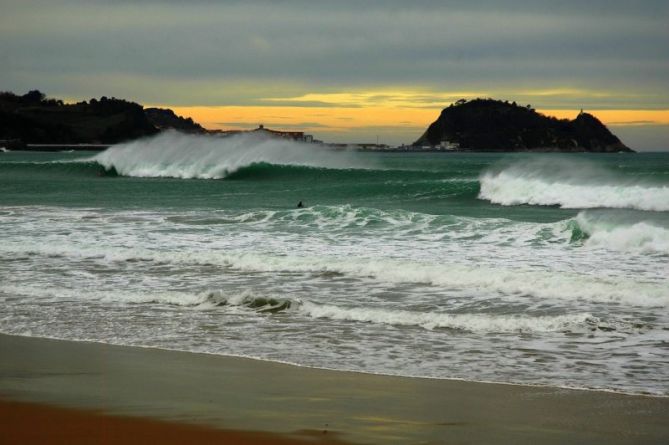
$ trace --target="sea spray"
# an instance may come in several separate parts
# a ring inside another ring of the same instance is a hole
[[[365,161],[356,158],[355,152],[329,150],[315,144],[309,144],[269,137],[258,134],[246,134],[224,137],[209,135],[190,135],[169,131],[153,137],[113,146],[91,159],[108,169],[113,169],[121,175],[139,177],[161,177],[211,179],[223,178],[237,171],[241,168],[260,163],[331,168],[366,168]]]
[[[652,211],[669,211],[669,185],[646,183],[642,181],[618,177],[612,172],[586,162],[560,159],[540,159],[529,161],[519,161],[513,164],[489,169],[481,174],[479,198],[498,204],[509,206],[525,204],[534,205],[555,205],[565,208],[583,209],[588,208],[625,208]]]

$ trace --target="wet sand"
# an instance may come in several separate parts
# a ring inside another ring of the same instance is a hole
[[[278,440],[321,439],[325,430],[329,441],[338,438],[353,443],[441,444],[462,443],[485,444],[562,444],[566,443],[609,444],[669,444],[669,398],[624,395],[604,392],[381,376],[311,369],[246,359],[180,352],[0,335],[0,393],[2,413],[5,423],[34,429],[35,434],[47,428],[40,416],[49,406],[71,408],[77,410],[59,410],[65,418],[81,415],[111,419],[107,431],[117,432],[124,428],[114,421],[132,422],[135,435],[154,427],[185,429],[185,434],[244,434]],[[9,443],[6,436],[8,429],[0,428],[0,442]],[[244,443],[222,439],[216,443]],[[31,402],[17,405],[11,401]],[[200,440],[192,435],[192,444]]]
[[[144,445],[154,443],[163,445],[192,444],[202,445],[217,444],[256,445],[347,445],[331,435],[324,432],[303,432],[293,435],[225,430],[195,425],[161,421],[143,418],[105,415],[97,412],[30,403],[0,400],[0,443],[4,444],[97,445]]]

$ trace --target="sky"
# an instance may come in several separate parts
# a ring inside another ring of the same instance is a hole
[[[272,1],[156,0],[117,1],[89,0],[0,0],[0,90],[22,93],[38,88],[49,96],[74,101],[104,96],[128,99],[149,106],[169,107],[211,129],[251,129],[261,123],[272,129],[303,130],[329,142],[378,142],[396,145],[415,141],[445,106],[461,98],[489,97],[526,104],[548,114],[574,118],[582,108],[598,117],[630,147],[640,150],[669,149],[669,1],[665,0],[457,1],[276,0]]]

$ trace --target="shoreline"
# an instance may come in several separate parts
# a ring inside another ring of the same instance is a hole
[[[286,361],[266,359],[259,357],[229,354],[224,354],[202,351],[191,351],[183,349],[162,348],[154,346],[118,344],[94,340],[81,340],[52,337],[30,336],[0,333],[0,337],[5,336],[48,340],[129,348],[144,350],[166,351],[179,353],[218,357],[234,359],[256,361],[262,363],[274,364],[293,367],[308,370],[314,370],[339,373],[349,373],[355,375],[385,377],[405,379],[414,379],[438,382],[442,381],[507,386],[529,388],[591,392],[622,395],[627,396],[669,399],[669,394],[658,394],[650,392],[637,393],[609,388],[579,387],[564,385],[557,385],[546,383],[526,383],[468,379],[455,377],[436,377],[413,375],[405,375],[367,371],[340,369],[306,365]]]
[[[94,343],[2,335],[0,339],[0,398],[7,401],[29,402],[117,415],[204,426],[217,429],[293,434],[297,431],[329,431],[338,433],[338,438],[355,443],[433,443],[467,441],[475,443],[665,443],[669,436],[669,398],[649,395],[628,395],[610,392],[380,375],[302,367],[254,359]]]

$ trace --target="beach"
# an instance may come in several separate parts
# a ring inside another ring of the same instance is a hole
[[[4,408],[11,401],[77,409],[85,412],[133,418],[150,419],[181,425],[193,425],[224,431],[274,434],[277,440],[320,440],[323,435],[352,443],[422,443],[539,443],[638,444],[665,443],[669,437],[669,398],[543,387],[491,384],[449,380],[406,378],[323,370],[239,358],[162,350],[0,335],[0,396]],[[38,418],[37,410],[18,410],[11,422],[27,427]],[[81,411],[62,411],[65,422],[70,416],[75,420]],[[196,437],[200,429],[195,428],[182,437]],[[155,424],[139,422],[140,430]]]
[[[267,433],[222,430],[200,426],[138,418],[105,415],[97,412],[11,401],[0,400],[0,416],[2,417],[0,439],[4,443],[36,444],[40,443],[76,445],[94,443],[100,445],[123,443],[128,445],[152,443],[171,444],[195,443],[200,444],[272,445],[294,445],[306,443],[333,444],[343,443],[321,432],[315,432],[311,435],[306,433],[292,436]]]

